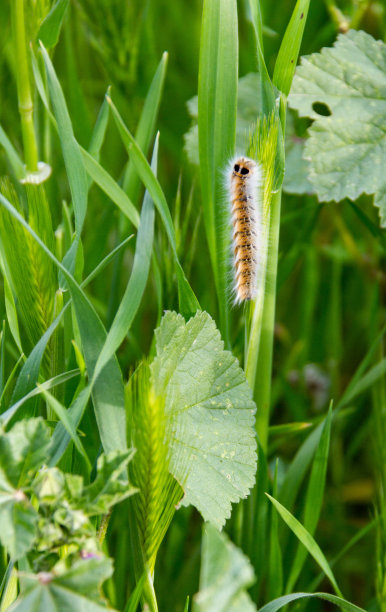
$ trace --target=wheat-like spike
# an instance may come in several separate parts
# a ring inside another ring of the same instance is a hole
[[[48,258],[28,232],[1,206],[0,214],[1,244],[2,251],[11,280],[12,288],[15,293],[26,333],[32,347],[36,344],[48,327],[52,320],[56,286],[56,277],[53,265]],[[18,196],[13,186],[8,178],[2,178],[0,184],[0,190],[19,212],[22,212]],[[45,197],[43,187],[31,186],[31,189],[40,190],[28,198],[28,204],[32,203],[32,208],[48,206]],[[50,374],[50,358],[46,352],[44,362],[46,373]],[[34,228],[40,235],[42,231],[42,224],[35,224]],[[47,241],[48,230],[53,228],[49,226],[44,237]],[[30,219],[34,221],[34,213]]]
[[[149,370],[147,365],[142,365],[130,382],[128,392],[129,414],[129,421],[131,425],[131,438],[132,444],[137,450],[133,460],[130,465],[131,480],[140,490],[133,500],[137,522],[139,528],[143,552],[149,571],[153,573],[157,552],[175,511],[175,506],[182,496],[182,491],[179,485],[169,473],[169,453],[165,438],[165,422],[164,399],[156,396],[149,380]]]

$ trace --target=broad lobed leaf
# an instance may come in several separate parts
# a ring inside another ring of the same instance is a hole
[[[295,76],[289,102],[291,106],[299,111],[300,115],[309,117],[314,120],[305,149],[304,157],[310,160],[309,176],[320,201],[349,199],[354,200],[361,194],[375,194],[375,204],[380,210],[381,225],[386,227],[386,176],[384,172],[386,161],[386,45],[381,41],[377,41],[365,32],[350,31],[346,34],[339,36],[333,48],[325,48],[319,53],[303,58]],[[316,102],[328,106],[329,116],[318,115]]]
[[[200,511],[204,518],[221,528],[231,513],[231,503],[246,497],[255,481],[256,463],[256,446],[254,424],[255,407],[250,389],[235,357],[228,351],[224,351],[224,345],[214,322],[206,312],[199,312],[187,324],[181,315],[169,311],[164,317],[156,334],[157,356],[152,365],[152,373],[156,394],[165,394],[165,411],[167,416],[166,435],[171,451],[170,471],[185,491],[183,505],[193,504]]]

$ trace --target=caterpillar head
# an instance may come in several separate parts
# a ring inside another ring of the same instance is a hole
[[[246,179],[249,175],[253,173],[254,168],[256,167],[256,163],[252,160],[247,158],[241,157],[234,162],[233,169],[233,175],[241,179]]]

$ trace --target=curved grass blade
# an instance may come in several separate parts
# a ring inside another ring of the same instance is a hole
[[[47,460],[47,464],[49,467],[53,467],[57,465],[66,450],[71,439],[70,435],[61,421],[56,426],[52,438],[52,442],[50,448],[50,456]],[[79,426],[91,394],[91,385],[89,385],[81,391],[67,411],[68,420],[74,430]]]
[[[20,335],[17,311],[14,296],[11,288],[10,277],[8,270],[8,265],[6,267],[0,255],[0,268],[3,276],[4,292],[4,297],[7,319],[8,324],[13,338],[20,353],[23,353]]]
[[[343,596],[338,586],[334,576],[325,557],[320,548],[311,535],[291,513],[275,499],[267,493],[265,494],[273,504],[286,524],[293,532],[319,565],[329,579],[336,592],[339,597]]]
[[[19,155],[6,134],[1,125],[0,126],[0,143],[3,147],[7,156],[9,162],[14,172],[17,179],[19,180],[25,176],[25,170],[24,165]]]
[[[168,205],[160,184],[158,180],[154,175],[145,157],[140,148],[124,123],[118,111],[110,98],[109,101],[123,143],[126,148],[128,153],[132,158],[137,171],[141,179],[149,193],[162,219],[175,262],[178,284],[180,309],[186,317],[194,314],[200,307],[199,303],[185,276],[177,255],[175,233]]]
[[[311,432],[298,451],[287,472],[284,480],[279,490],[279,498],[282,504],[288,508],[292,508],[303,479],[308,468],[311,463],[313,457],[320,440],[323,429],[323,423],[320,423],[315,430]]]
[[[129,331],[142,299],[147,284],[153,247],[154,225],[154,206],[148,191],[146,191],[137,236],[133,267],[131,275],[123,297],[108,334],[104,345],[100,352],[94,373],[94,379],[98,377],[100,371],[118,348]],[[154,147],[151,167],[155,177],[157,173],[158,144],[159,140],[157,135]]]
[[[168,61],[168,53],[164,52],[156,71],[147,94],[143,108],[135,135],[135,140],[146,156],[153,137],[163,89]],[[130,159],[123,178],[123,188],[133,202],[137,202],[139,193],[140,181],[134,165]]]
[[[260,4],[260,0],[249,0],[249,4],[255,36],[258,60],[258,65],[260,78],[261,106],[262,114],[268,116],[275,108],[275,93],[265,63],[263,48],[262,23]]]
[[[130,596],[128,600],[124,609],[124,612],[136,612],[137,608],[139,604],[142,593],[146,579],[146,573],[143,573],[139,580],[137,582],[134,590]]]
[[[278,523],[278,512],[271,512],[270,521],[269,548],[270,552],[269,557],[268,591],[267,589],[269,599],[278,597],[283,591],[283,567],[282,552],[280,547]],[[274,497],[277,497],[278,462],[276,459],[276,463],[272,491]]]
[[[346,405],[354,400],[359,394],[363,392],[367,389],[371,387],[372,388],[375,383],[385,375],[386,371],[386,358],[383,358],[380,362],[375,365],[365,374],[357,381],[352,386],[350,383],[350,389],[347,389],[344,395],[344,403],[340,402],[340,406]]]
[[[25,358],[24,354],[22,354],[17,361],[7,379],[0,397],[0,407],[8,390],[8,389],[12,384],[16,373],[21,363]]]
[[[22,405],[30,399],[42,393],[42,390],[48,390],[62,384],[80,374],[78,369],[74,369],[60,374],[42,383],[37,387],[32,388],[31,390],[14,404],[0,416],[1,423],[4,428],[8,425],[11,419],[16,413]]]
[[[276,61],[273,78],[274,85],[286,96],[288,96],[291,86],[297,62],[305,25],[309,8],[310,0],[298,0],[296,4],[282,41]]]
[[[374,519],[353,536],[350,540],[339,552],[330,562],[330,567],[334,567],[334,566],[352,547],[372,530],[376,527],[380,520],[378,515],[378,517]],[[309,588],[310,591],[313,592],[324,578],[324,573],[320,571],[320,573],[312,582]]]
[[[41,48],[47,72],[49,90],[57,125],[68,179],[71,193],[74,211],[76,233],[80,236],[85,218],[87,205],[87,196],[88,190],[87,179],[79,146],[74,136],[70,118],[63,93],[47,51],[41,43]]]
[[[68,412],[65,408],[56,398],[40,385],[38,387],[50,407],[57,415],[73,442],[76,448],[85,461],[88,472],[90,474],[92,467],[89,458],[80,440],[72,421],[69,417]]]
[[[37,40],[42,42],[46,48],[52,48],[57,44],[62,24],[69,2],[69,0],[57,0],[42,23],[38,31]]]
[[[324,425],[318,446],[314,458],[311,474],[307,491],[304,516],[304,528],[312,535],[314,534],[319,518],[324,496],[325,484],[327,467],[329,450],[332,414],[332,405],[331,403]],[[289,577],[287,583],[285,593],[291,593],[303,567],[307,554],[305,548],[299,545],[292,563]]]
[[[44,352],[51,337],[60,322],[66,308],[66,306],[55,320],[54,320],[33,349],[23,366],[17,380],[11,401],[13,405],[11,407],[7,412],[15,410],[15,405],[30,392],[34,388],[37,381]]]
[[[106,96],[110,94],[110,86],[109,86],[105,95],[94,126],[89,147],[88,148],[88,153],[97,161],[99,161],[100,151],[104,141],[105,136],[108,123],[109,115],[109,105],[107,101]]]
[[[258,612],[276,612],[293,601],[305,598],[318,598],[323,599],[335,604],[343,610],[347,612],[366,612],[363,609],[353,604],[342,598],[326,593],[292,593],[294,594],[284,596],[270,602],[261,608],[260,608]]]
[[[81,154],[83,158],[84,166],[87,173],[91,178],[100,188],[120,209],[137,229],[139,222],[139,215],[137,210],[125,192],[104,168],[84,149],[80,147]]]
[[[106,256],[100,262],[90,273],[86,278],[81,284],[82,288],[86,287],[94,278],[98,276],[113,259],[117,256],[133,237],[134,235],[132,234],[126,238]]]

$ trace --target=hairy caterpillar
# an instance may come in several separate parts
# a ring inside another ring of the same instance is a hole
[[[258,291],[258,283],[264,258],[264,241],[262,191],[263,175],[261,165],[252,159],[245,157],[237,157],[230,162],[228,174],[228,183],[231,206],[233,230],[233,247],[235,291],[235,303],[239,303],[256,298]]]

